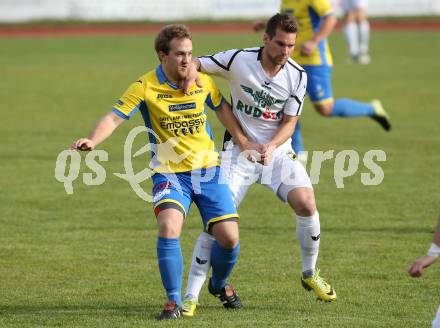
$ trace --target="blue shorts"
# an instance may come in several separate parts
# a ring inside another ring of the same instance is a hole
[[[324,102],[332,99],[333,97],[331,80],[331,76],[332,70],[331,66],[325,65],[311,66],[313,65],[306,65],[301,67],[303,67],[307,74],[308,81],[307,86],[307,92],[312,102],[315,103]]]
[[[175,206],[183,212],[185,217],[188,215],[190,207],[193,201],[198,207],[205,228],[208,228],[211,223],[235,218],[239,219],[227,181],[219,166],[209,168],[178,173],[157,173],[153,175],[153,200],[155,213],[158,214],[160,205],[164,204]]]

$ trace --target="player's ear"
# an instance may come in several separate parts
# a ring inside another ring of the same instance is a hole
[[[161,63],[165,58],[167,55],[165,52],[161,51],[159,51],[158,56]]]
[[[269,43],[270,39],[270,36],[266,33],[264,33],[263,38],[263,43],[265,44]]]

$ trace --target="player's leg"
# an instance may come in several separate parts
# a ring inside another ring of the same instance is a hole
[[[206,232],[202,232],[199,236],[193,251],[191,266],[189,272],[187,286],[182,308],[182,312],[184,316],[193,316],[198,302],[198,298],[202,287],[205,281],[211,266],[211,251],[215,238]],[[235,206],[238,207],[241,201],[244,197],[250,185],[256,178],[249,180],[254,175],[250,174],[255,169],[255,165],[244,158],[239,159],[240,151],[239,146],[233,146],[232,148],[224,149],[221,155],[221,163],[223,172],[227,172],[226,180],[228,181],[229,188],[231,192]]]
[[[308,83],[307,90],[315,108],[321,115],[329,117],[343,117],[347,118],[358,117],[369,117],[379,123],[385,130],[389,131],[391,127],[388,115],[379,101],[375,100],[370,103],[362,102],[347,98],[339,98],[333,101],[333,95],[331,81],[331,67],[323,65],[319,66],[304,66],[305,69],[308,75]]]
[[[355,19],[359,28],[359,57],[358,61],[362,64],[370,64],[369,48],[370,30],[370,25],[368,21],[366,12],[367,8],[367,0],[356,0],[354,9]]]
[[[440,326],[440,306],[439,306],[436,316],[432,322],[432,328],[439,328]]]
[[[277,193],[278,197],[289,204],[296,214],[297,227],[296,231],[299,242],[302,262],[302,275],[301,280],[305,288],[314,290],[320,300],[330,301],[336,299],[336,295],[331,287],[319,275],[319,271],[315,269],[319,251],[320,231],[320,222],[318,212],[316,208],[314,192],[309,178],[303,166],[296,160],[291,157],[289,149],[280,149],[275,158],[271,183],[269,187]]]
[[[306,166],[308,157],[308,153],[304,148],[303,141],[301,133],[301,126],[300,121],[298,121],[295,127],[294,133],[292,137],[291,145],[297,156],[299,161],[300,161],[303,166]]]
[[[344,22],[343,33],[347,42],[349,51],[350,58],[352,62],[357,62],[359,58],[360,50],[359,33],[358,26],[355,20],[355,14],[351,11],[347,11],[344,16]]]
[[[343,26],[342,30],[348,46],[351,62],[357,62],[358,60],[360,51],[359,46],[359,33],[358,26],[356,22],[353,4],[353,0],[341,0],[341,8],[343,12]]]
[[[205,181],[201,183],[201,193],[194,195],[194,201],[198,207],[200,213],[205,227],[216,239],[213,244],[211,254],[211,258],[212,276],[209,282],[209,289],[210,293],[220,298],[225,308],[232,308],[237,309],[242,307],[240,300],[232,287],[227,281],[237,261],[240,248],[238,229],[238,216],[226,178],[222,175],[220,167],[206,169],[216,172],[209,181]]]
[[[179,318],[181,314],[181,291],[183,267],[183,258],[179,240],[184,219],[189,208],[191,202],[190,198],[186,196],[185,189],[176,176],[155,174],[153,180],[154,211],[156,215],[158,226],[157,253],[158,263],[163,286],[166,292],[168,301],[159,315],[157,319],[162,320]]]
[[[182,313],[184,316],[193,317],[198,303],[198,298],[202,287],[207,277],[211,264],[211,254],[212,248],[215,238],[210,234],[206,232],[202,232],[199,236],[194,247],[192,257],[191,264],[188,275],[187,286],[182,307]]]
[[[295,127],[294,133],[292,137],[291,143],[292,147],[296,154],[300,154],[298,153],[305,151],[301,134],[301,126],[300,121],[298,121]]]

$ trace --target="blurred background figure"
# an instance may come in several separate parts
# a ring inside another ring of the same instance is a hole
[[[423,269],[427,268],[436,261],[440,253],[440,214],[437,221],[437,224],[431,245],[426,255],[423,256],[417,259],[410,265],[409,272],[410,276],[415,277],[420,277],[423,273]],[[432,323],[432,328],[440,328],[440,306],[436,316]]]
[[[343,31],[348,45],[351,62],[365,64],[370,64],[369,46],[370,26],[367,16],[367,0],[342,0],[341,5],[343,12]]]

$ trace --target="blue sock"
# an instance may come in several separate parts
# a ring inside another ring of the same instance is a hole
[[[211,285],[214,290],[220,290],[226,285],[227,279],[230,275],[237,260],[240,249],[240,243],[234,249],[228,249],[221,246],[215,240],[211,253],[211,260],[212,272]]]
[[[291,143],[292,147],[296,154],[297,154],[302,151],[304,151],[304,147],[302,139],[301,132],[300,122],[298,121],[295,128]]]
[[[373,116],[375,113],[374,108],[371,104],[367,103],[359,102],[354,100],[348,99],[336,99],[333,108],[331,116],[348,117],[369,116]]]
[[[183,268],[183,258],[178,238],[166,238],[158,237],[157,244],[157,255],[159,268],[163,285],[167,293],[168,301],[175,301],[181,307],[181,292]]]

